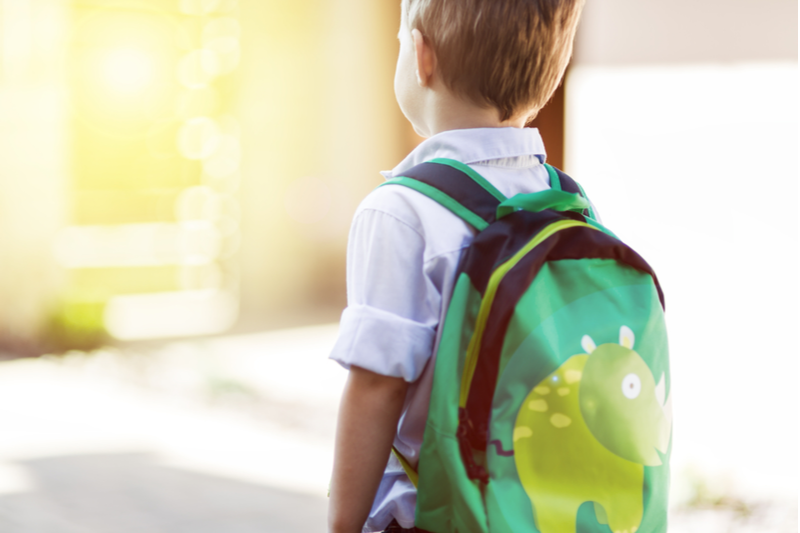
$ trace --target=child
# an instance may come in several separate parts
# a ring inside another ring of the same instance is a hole
[[[396,458],[389,453],[393,445],[416,468],[427,415],[439,325],[443,320],[460,256],[475,235],[473,229],[435,201],[405,186],[376,188],[362,203],[355,214],[348,247],[348,306],[342,315],[340,335],[330,357],[351,370],[340,406],[330,499],[329,528],[333,533],[413,530],[416,492]],[[544,147],[537,130],[524,128],[554,93],[568,62],[583,0],[403,0],[399,55],[395,79],[395,93],[401,109],[419,134],[428,138],[384,177],[395,177],[419,163],[438,157],[457,159],[475,169],[507,197],[549,189]]]

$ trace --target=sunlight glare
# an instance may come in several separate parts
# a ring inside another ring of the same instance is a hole
[[[207,117],[198,117],[187,121],[182,127],[179,133],[178,140],[178,147],[182,155],[187,158],[197,160],[206,158],[213,154],[216,150],[221,140],[221,132],[219,127],[215,121]]]
[[[119,340],[130,340],[211,334],[223,332],[234,323],[238,314],[238,297],[230,291],[212,289],[157,293],[120,295],[110,299],[105,311],[104,320],[110,334]]]
[[[118,92],[127,93],[135,93],[151,85],[155,80],[156,69],[154,59],[146,51],[133,48],[121,48],[108,51],[103,60],[102,70],[106,83]]]

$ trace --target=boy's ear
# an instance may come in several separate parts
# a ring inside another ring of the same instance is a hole
[[[412,36],[415,48],[416,64],[416,70],[417,80],[420,86],[425,87],[429,86],[436,67],[436,59],[432,49],[418,29],[412,29]]]

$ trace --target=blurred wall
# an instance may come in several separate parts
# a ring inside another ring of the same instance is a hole
[[[798,241],[798,129],[797,2],[773,0],[699,1],[677,0],[590,0],[579,29],[575,62],[566,82],[566,171],[579,180],[597,207],[604,223],[647,259],[657,273],[665,293],[672,375],[667,387],[674,392],[673,471],[673,504],[705,505],[712,501],[797,501],[797,407]]]
[[[243,153],[240,189],[224,192],[240,201],[231,203],[241,223],[240,242],[230,294],[241,294],[241,323],[252,329],[335,319],[345,303],[345,247],[350,218],[360,199],[382,180],[377,171],[393,167],[417,141],[395,103],[392,87],[399,20],[399,5],[361,0],[234,0],[199,2],[192,0],[146,0],[179,18],[183,12],[224,4],[241,21],[241,65],[222,82],[238,121]],[[30,333],[63,287],[52,253],[55,232],[67,222],[64,212],[75,192],[68,189],[75,146],[64,126],[71,109],[63,97],[65,77],[61,68],[69,8],[80,10],[98,2],[62,2],[58,0],[1,0],[0,9],[0,204],[0,299],[7,303],[0,312],[0,327]],[[590,66],[773,59],[796,60],[796,2],[772,0],[757,1],[643,2],[633,0],[591,0],[580,28],[575,60],[576,69]],[[167,315],[175,314],[155,300],[151,304]],[[174,138],[164,140],[174,152]],[[90,224],[76,218],[72,224]],[[124,201],[108,209],[127,206]]]
[[[359,201],[382,180],[378,171],[393,167],[414,143],[392,93],[400,5],[357,0],[133,0],[121,4],[112,0],[0,0],[0,303],[0,351],[19,351],[9,339],[62,338],[64,347],[96,344],[104,327],[120,340],[217,333],[230,327],[241,295],[240,326],[257,329],[335,320],[345,305],[345,254],[349,222]],[[70,336],[73,329],[87,332],[79,339]]]
[[[43,315],[50,311],[61,285],[60,272],[53,258],[52,245],[55,234],[65,221],[65,182],[67,171],[65,90],[58,57],[66,27],[66,6],[59,0],[3,0],[0,4],[0,351],[23,348],[19,343],[35,333]]]
[[[239,204],[235,195],[240,171],[240,143],[238,121],[231,114],[231,102],[238,91],[236,72],[241,58],[240,29],[236,0],[132,0],[122,3],[111,0],[81,0],[72,3],[66,70],[69,87],[69,225],[60,232],[55,244],[56,257],[66,270],[68,280],[58,315],[53,319],[50,337],[61,338],[60,345],[88,348],[103,342],[104,330],[123,340],[220,333],[229,329],[238,315],[238,266],[237,261]]]
[[[245,321],[261,326],[297,313],[334,321],[345,304],[345,254],[347,233],[352,214],[360,199],[383,180],[377,171],[393,167],[406,152],[405,122],[393,98],[393,78],[399,22],[399,4],[366,0],[247,0],[240,2],[244,52],[239,108],[244,150],[242,193],[242,314]]]
[[[734,61],[797,60],[798,42],[797,38],[798,4],[796,0],[669,0],[591,0],[586,2],[576,44],[574,64],[601,64],[605,65]]]

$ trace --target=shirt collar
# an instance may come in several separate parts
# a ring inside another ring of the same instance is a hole
[[[466,164],[480,163],[519,167],[544,163],[547,155],[540,135],[537,128],[482,128],[450,130],[439,133],[422,142],[392,170],[380,172],[386,179],[390,179],[421,163],[436,158],[451,158]]]

